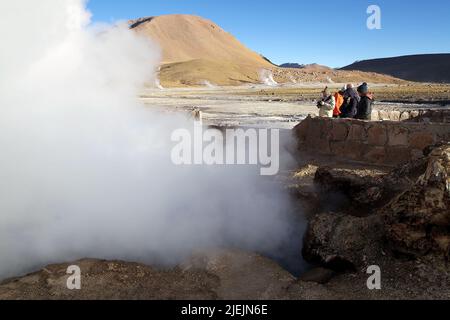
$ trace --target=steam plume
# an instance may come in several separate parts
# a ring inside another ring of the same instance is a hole
[[[274,80],[272,71],[265,69],[261,69],[259,73],[260,79],[262,83],[268,86],[276,86],[279,84]]]
[[[137,36],[124,25],[104,26],[92,25],[83,0],[0,1],[0,32],[2,43],[0,54],[0,177],[0,278],[18,275],[50,263],[68,261],[88,257],[111,259],[123,259],[152,263],[175,264],[193,249],[209,246],[233,246],[264,251],[281,247],[288,240],[291,228],[287,217],[288,201],[278,188],[259,180],[258,171],[247,168],[175,167],[170,160],[170,135],[173,129],[192,125],[184,117],[160,115],[141,105],[136,98],[143,82],[152,83],[158,67],[159,51],[155,45]]]

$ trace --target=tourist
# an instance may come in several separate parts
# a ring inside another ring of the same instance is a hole
[[[322,98],[318,103],[318,108],[320,109],[319,116],[322,117],[332,118],[333,117],[333,113],[336,104],[335,97],[329,93],[328,88],[327,86],[322,92]]]
[[[371,120],[372,109],[373,101],[373,94],[369,93],[368,83],[364,83],[360,86],[359,86],[357,90],[361,98],[359,103],[358,105],[356,119],[365,120]]]
[[[333,117],[335,118],[339,118],[341,114],[341,107],[343,106],[344,102],[344,98],[345,92],[347,88],[345,85],[341,90],[335,93],[334,98],[335,96],[335,101],[336,103],[335,108],[333,112]]]
[[[355,117],[357,113],[357,109],[360,99],[360,97],[354,88],[352,84],[348,84],[344,96],[344,103],[341,107],[340,112],[341,110],[341,118],[355,118]]]

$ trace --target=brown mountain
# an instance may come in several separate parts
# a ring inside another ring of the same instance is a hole
[[[165,15],[152,18],[145,18],[133,23],[131,27],[138,32],[152,38],[161,45],[163,52],[163,63],[171,63],[202,59],[207,60],[224,61],[242,64],[258,65],[269,67],[272,65],[260,55],[252,51],[246,47],[230,34],[211,21],[197,16],[189,15]]]
[[[416,55],[387,58],[359,61],[345,67],[341,70],[356,70],[368,72],[373,72],[385,74],[410,81],[425,82],[450,83],[450,54],[427,54],[423,55]]]
[[[275,81],[280,83],[289,82],[321,82],[360,81],[360,80],[391,83],[398,80],[391,77],[370,74],[341,71],[318,65],[309,65],[302,69],[280,68],[271,63],[268,59],[246,47],[233,36],[211,21],[197,16],[187,15],[162,15],[164,16],[142,18],[129,21],[130,28],[140,34],[150,38],[161,46],[162,52],[162,63],[160,75],[161,84],[166,87],[217,85],[239,85],[251,83],[260,83],[269,78],[270,82],[270,73],[261,71],[265,69],[272,71]]]
[[[272,64],[262,56],[246,47],[233,36],[211,21],[197,16],[189,15],[164,15],[159,17],[146,18],[130,21],[131,28],[140,34],[150,37],[161,46],[163,58],[163,64],[161,72],[161,81],[167,85],[197,85],[206,80],[218,84],[238,84],[258,81],[258,70],[264,68],[272,68]]]

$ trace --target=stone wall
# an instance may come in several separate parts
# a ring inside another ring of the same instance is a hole
[[[450,123],[450,109],[422,109],[418,110],[398,109],[379,109],[372,112],[372,121],[398,121],[421,122],[448,123]]]
[[[398,165],[423,156],[423,150],[429,146],[444,141],[450,141],[450,123],[433,123],[386,121],[362,121],[350,119],[336,119],[322,118],[310,116],[293,129],[299,142],[300,150],[326,155],[335,156],[343,159],[375,164],[390,165]]]

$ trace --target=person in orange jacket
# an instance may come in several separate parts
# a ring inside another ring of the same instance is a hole
[[[333,112],[333,117],[335,118],[339,118],[341,114],[340,108],[341,108],[344,103],[344,95],[347,88],[344,86],[340,91],[336,92],[334,96],[335,98],[335,104],[336,102],[335,108]]]

